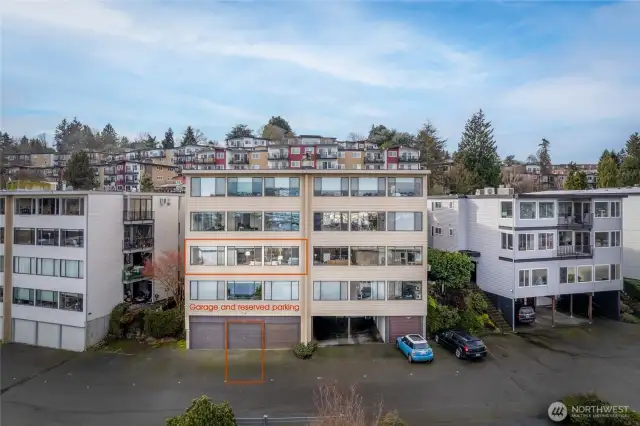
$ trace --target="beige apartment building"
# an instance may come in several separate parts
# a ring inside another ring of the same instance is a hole
[[[353,325],[370,323],[380,341],[393,342],[397,336],[410,333],[424,333],[427,313],[427,223],[426,206],[427,170],[351,170],[285,169],[245,170],[187,170],[185,247],[186,321],[188,348],[195,349],[283,348],[322,337],[320,329],[329,324],[345,325],[347,338],[356,331]]]

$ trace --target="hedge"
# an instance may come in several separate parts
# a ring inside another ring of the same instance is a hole
[[[640,280],[631,279],[626,277],[624,280],[624,291],[632,298],[640,302]]]
[[[237,425],[234,413],[228,402],[217,404],[213,403],[208,397],[202,396],[192,402],[189,408],[182,414],[172,418],[167,419],[166,426],[235,426]]]
[[[626,413],[617,413],[607,416],[598,415],[590,416],[572,416],[572,410],[576,407],[589,407],[592,411],[594,407],[610,407],[613,405],[602,399],[598,395],[591,393],[581,394],[570,395],[562,399],[568,410],[569,416],[566,420],[568,424],[575,426],[636,426],[640,424],[640,414],[629,409]]]
[[[145,334],[155,338],[172,337],[180,337],[184,332],[184,313],[176,308],[175,308],[164,311],[160,310],[146,310],[144,316],[144,328]]]

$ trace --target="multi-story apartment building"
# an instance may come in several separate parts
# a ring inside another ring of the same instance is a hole
[[[303,169],[301,160],[290,160],[288,155],[286,161],[300,161],[299,167],[287,169],[233,170],[186,170],[186,238],[185,242],[186,324],[189,348],[261,348],[261,335],[267,348],[287,347],[314,339],[316,320],[372,317],[383,340],[390,342],[403,333],[424,333],[426,313],[427,235],[426,206],[427,171],[419,169],[405,170],[395,169],[377,170]],[[313,158],[337,161],[329,155]]]
[[[100,192],[62,191],[20,191],[16,192],[0,192],[0,246],[1,250],[0,297],[3,302],[1,339],[35,345],[81,351],[102,339],[108,330],[109,314],[114,306],[127,298],[140,304],[160,299],[166,296],[162,288],[142,276],[141,269],[144,261],[158,255],[163,251],[180,251],[183,238],[180,222],[184,214],[180,195],[121,194]]]
[[[121,192],[140,191],[141,180],[144,175],[148,175],[155,186],[160,186],[172,183],[177,171],[177,167],[167,165],[125,160],[126,161],[114,162],[98,167],[98,179],[104,191],[116,191]]]
[[[514,314],[521,305],[544,305],[567,304],[591,316],[593,306],[597,307],[600,314],[617,317],[619,313],[619,292],[622,288],[623,238],[622,228],[623,218],[622,202],[626,195],[605,190],[577,191],[550,191],[512,195],[509,188],[501,188],[496,191],[490,188],[483,193],[492,195],[431,197],[428,206],[430,233],[430,247],[444,250],[465,252],[472,256],[476,266],[473,278],[503,313],[509,324],[514,325]]]
[[[623,256],[624,260],[622,273],[624,277],[640,280],[640,187],[629,188],[609,189],[608,192],[618,192],[628,197],[623,200]]]

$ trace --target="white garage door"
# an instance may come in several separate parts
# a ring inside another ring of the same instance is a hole
[[[39,322],[37,327],[38,331],[37,336],[37,345],[40,346],[54,348],[60,348],[60,340],[61,334],[60,330],[61,326],[58,324],[53,324],[49,323]]]
[[[19,319],[14,319],[14,327],[13,331],[14,335],[14,342],[27,344],[34,345],[36,344],[36,330],[37,332],[36,322],[34,321]]]
[[[66,326],[61,326],[61,344],[60,348],[63,349],[73,351],[80,352],[85,350],[85,328],[74,327]]]

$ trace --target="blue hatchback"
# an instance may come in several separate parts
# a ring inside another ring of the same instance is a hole
[[[403,354],[407,357],[409,363],[418,362],[423,362],[430,363],[433,361],[434,357],[433,351],[426,340],[422,336],[415,334],[410,334],[408,335],[398,337],[396,341],[396,347],[401,350]]]

